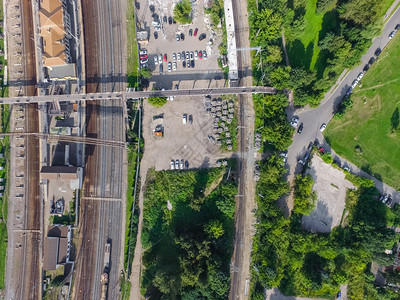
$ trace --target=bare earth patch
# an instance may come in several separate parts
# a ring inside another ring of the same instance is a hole
[[[345,175],[343,171],[335,168],[331,165],[324,162],[319,155],[315,155],[311,161],[310,168],[307,173],[311,175],[315,182],[313,189],[317,194],[318,197],[315,209],[311,212],[309,216],[303,216],[302,223],[303,228],[310,231],[323,232],[330,232],[333,227],[340,225],[342,215],[345,205],[346,190],[356,188],[352,183],[345,179]]]

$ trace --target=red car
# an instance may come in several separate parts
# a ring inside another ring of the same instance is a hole
[[[164,54],[163,59],[164,62],[167,62],[167,54]]]
[[[198,30],[198,28],[195,28],[195,30],[193,36],[197,36]]]
[[[203,58],[201,50],[200,52],[199,50],[198,55],[199,59],[202,59]]]
[[[146,54],[142,55],[140,55],[140,59],[144,59],[148,58]]]

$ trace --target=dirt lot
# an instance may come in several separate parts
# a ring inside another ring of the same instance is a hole
[[[224,86],[225,82],[222,70],[218,67],[217,60],[219,56],[218,46],[222,40],[222,30],[214,32],[211,28],[208,15],[204,14],[204,0],[199,0],[193,3],[193,20],[191,25],[169,24],[168,18],[173,16],[173,9],[178,1],[174,0],[139,0],[137,6],[137,21],[149,34],[149,43],[140,47],[148,50],[148,66],[153,72],[153,76],[150,80],[150,90],[152,87],[169,89],[174,88],[175,84],[179,84],[179,88],[208,87],[219,87]],[[192,52],[197,51],[207,51],[207,59],[194,59],[194,68],[183,67],[182,59],[176,61],[177,68],[168,73],[168,62],[173,63],[173,53]],[[160,63],[155,64],[154,57],[167,54],[167,62],[162,63],[163,71],[160,75]],[[157,31],[158,39],[154,37],[155,28],[151,23],[156,19],[160,20],[161,30]],[[198,28],[197,36],[189,36],[189,30],[192,29],[194,34],[195,28]],[[176,35],[184,33],[184,40],[177,42]],[[199,37],[202,33],[206,33],[206,38],[199,42]],[[154,5],[154,13],[151,12],[150,5]],[[165,15],[167,22],[163,21]]]
[[[143,134],[145,141],[145,150],[148,155],[148,161],[151,161],[156,170],[170,169],[171,160],[183,159],[188,161],[189,168],[210,167],[216,166],[217,159],[231,156],[231,153],[223,153],[216,144],[211,143],[207,138],[213,134],[213,119],[211,115],[207,115],[205,111],[203,97],[176,97],[174,101],[170,101],[161,108],[155,108],[144,101]],[[155,137],[153,131],[158,124],[164,127],[164,137]],[[183,113],[193,116],[193,124],[183,124]],[[153,120],[153,116],[157,115],[164,114],[162,119]]]
[[[302,223],[304,229],[320,232],[330,232],[332,228],[339,225],[345,205],[346,189],[355,189],[355,186],[345,179],[345,174],[341,171],[323,162],[319,155],[315,155],[312,160],[308,173],[312,176],[315,181],[313,189],[316,191],[318,198],[315,209],[311,212],[309,216],[303,216]]]

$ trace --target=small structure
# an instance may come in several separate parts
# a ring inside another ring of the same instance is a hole
[[[144,45],[148,43],[148,32],[145,30],[141,30],[137,32],[137,37],[138,43]]]

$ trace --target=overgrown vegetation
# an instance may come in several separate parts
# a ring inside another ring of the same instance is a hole
[[[295,182],[294,205],[293,213],[298,214],[304,215],[308,215],[315,207],[316,199],[317,201],[317,196],[316,192],[312,190],[314,184],[314,180],[310,174],[304,176],[299,174],[296,177]]]
[[[64,213],[62,216],[54,215],[52,219],[52,223],[55,224],[70,225],[74,225],[76,217],[75,206],[75,195],[76,191],[74,191],[74,196],[73,200],[69,202],[69,209],[64,208]]]
[[[138,201],[135,202],[135,196],[138,198],[140,186],[140,179],[138,178],[136,189],[136,196],[135,193],[135,182],[140,161],[143,151],[143,139],[138,136],[139,127],[142,126],[139,116],[141,108],[141,102],[127,102],[127,105],[129,117],[129,129],[127,132],[129,144],[128,147],[128,175],[127,198],[127,205],[125,231],[124,262],[124,268],[126,272],[123,275],[121,279],[121,299],[129,299],[130,289],[130,284],[129,280],[137,239],[137,235],[139,216],[139,212]],[[138,154],[138,148],[140,144],[140,151]]]
[[[128,35],[127,44],[127,51],[128,55],[127,64],[127,72],[128,86],[130,87],[139,88],[139,80],[138,82],[139,72],[138,51],[137,42],[136,27],[134,1],[127,1],[127,37]]]
[[[143,256],[143,262],[145,269],[142,279],[142,294],[153,299],[226,299],[229,291],[229,264],[233,249],[232,243],[234,228],[235,196],[237,192],[237,184],[227,176],[225,167],[214,169],[203,169],[195,171],[149,171],[144,203],[142,242],[145,252]],[[229,167],[234,167],[233,161]]]
[[[167,98],[165,97],[150,97],[149,96],[148,101],[152,106],[157,107],[161,107],[167,103]]]
[[[181,0],[183,1],[177,3],[173,11],[174,18],[178,23],[183,24],[190,24],[192,21],[191,13],[192,11],[192,5],[190,1],[191,0]]]
[[[253,96],[254,108],[256,114],[255,123],[255,131],[261,133],[262,141],[273,145],[273,148],[277,150],[286,150],[292,142],[291,137],[294,131],[286,119],[286,113],[285,109],[288,104],[288,99],[284,94],[278,93],[280,94],[273,95],[257,94]]]
[[[388,6],[393,0],[378,1],[372,0],[347,0],[343,1],[327,0],[278,0],[274,1],[266,0],[249,0],[249,8],[250,36],[251,46],[260,46],[265,50],[253,57],[254,77],[259,84],[294,90],[294,104],[299,105],[305,105],[318,106],[326,91],[330,89],[344,69],[353,67],[359,62],[361,57],[371,45],[372,38],[379,34],[383,24],[383,16]],[[284,34],[290,65],[286,65],[283,55],[282,33]]]
[[[257,187],[258,221],[257,232],[254,238],[252,260],[253,274],[251,299],[262,299],[263,289],[277,287],[286,295],[295,295],[311,297],[331,298],[338,292],[340,284],[349,283],[347,299],[395,299],[390,291],[375,288],[373,284],[374,278],[370,271],[370,264],[373,259],[381,264],[387,265],[393,262],[394,256],[384,254],[385,249],[393,249],[398,238],[392,229],[388,228],[387,207],[376,199],[378,192],[374,187],[361,187],[357,190],[349,191],[346,203],[347,215],[345,227],[335,227],[330,234],[311,233],[303,230],[300,223],[304,210],[302,205],[296,208],[299,202],[295,203],[295,208],[291,217],[287,219],[276,204],[278,198],[288,192],[288,187],[284,177],[285,169],[281,166],[280,157],[272,156],[261,164],[261,175]],[[297,180],[297,186],[303,185],[305,198],[309,197],[311,181],[305,177]]]
[[[0,158],[0,165],[4,167],[4,170],[0,170],[0,176],[3,180],[0,185],[5,186],[5,190],[0,192],[4,195],[0,199],[0,289],[3,290],[4,288],[6,259],[8,240],[7,224],[8,204],[8,181],[7,181],[9,173],[9,137],[4,137],[1,141],[1,147],[0,152],[3,156],[3,158]],[[1,109],[1,118],[2,132],[9,132],[10,112],[10,105],[2,105],[0,109]]]

